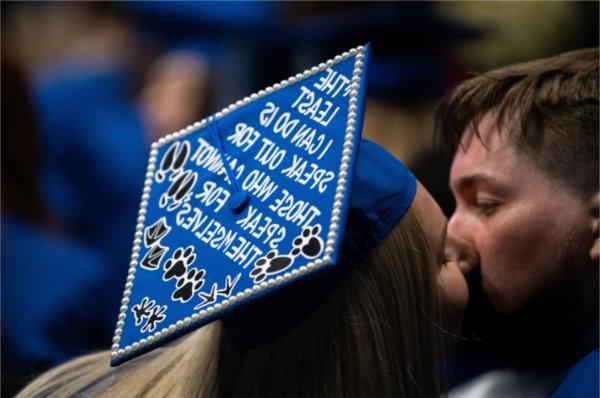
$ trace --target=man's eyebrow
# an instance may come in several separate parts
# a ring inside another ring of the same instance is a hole
[[[460,191],[471,188],[476,185],[480,185],[490,187],[500,188],[505,186],[501,182],[494,177],[488,174],[482,173],[476,173],[462,177],[461,177],[455,182],[453,183],[451,187],[453,190]]]

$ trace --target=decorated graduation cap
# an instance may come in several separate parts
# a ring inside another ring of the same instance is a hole
[[[389,154],[374,144],[360,141],[364,107],[366,67],[369,45],[356,48],[235,103],[207,119],[161,139],[152,146],[137,224],[131,261],[111,353],[111,365],[117,365],[219,318],[230,330],[246,321],[243,315],[260,313],[264,301],[302,284],[324,270],[337,268],[349,209],[353,207],[365,209],[356,220],[355,231],[373,246],[409,207],[415,191],[414,177]],[[369,184],[368,192],[351,195],[354,178]],[[356,158],[365,158],[363,167],[355,173]]]

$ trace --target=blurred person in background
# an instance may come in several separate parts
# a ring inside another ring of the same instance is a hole
[[[107,260],[108,272],[113,275],[107,289],[119,289],[125,278],[139,199],[141,195],[149,142],[145,137],[142,122],[135,107],[132,85],[133,64],[138,53],[135,32],[126,19],[109,6],[78,4],[73,8],[84,14],[86,23],[68,43],[61,58],[49,60],[35,67],[32,82],[35,110],[39,119],[42,160],[40,187],[46,205],[64,220],[67,228],[82,240],[102,253]],[[118,301],[113,300],[106,304],[118,309]]]
[[[211,97],[211,85],[210,66],[207,59],[200,52],[190,48],[175,48],[159,56],[149,67],[138,101],[145,127],[147,138],[150,142],[156,141],[162,136],[181,129],[208,115]]]
[[[70,45],[66,54],[61,60],[38,68],[34,80],[35,105],[40,118],[43,155],[41,188],[48,206],[65,220],[69,229],[87,243],[103,253],[113,276],[107,289],[119,290],[125,280],[150,143],[199,119],[206,113],[209,85],[208,64],[198,51],[177,49],[154,50],[156,57],[143,58],[148,64],[143,71],[136,67],[143,50],[137,38],[138,34],[119,7],[96,5],[92,10],[90,27]],[[116,298],[105,304],[117,309],[120,304]]]
[[[162,136],[185,127],[206,115],[210,92],[209,65],[199,50],[177,48],[166,42],[162,47],[154,40],[143,44],[138,40],[141,34],[124,8],[116,5],[78,5],[90,12],[88,25],[67,48],[60,60],[37,66],[33,81],[34,99],[40,122],[43,153],[42,191],[48,206],[66,220],[70,229],[89,244],[102,251],[111,264],[117,290],[124,280],[145,173],[147,152],[151,143]]]
[[[48,57],[46,61],[29,66],[31,87],[25,84],[27,68],[15,68],[15,52],[8,49],[8,37],[14,43],[19,36],[9,23],[3,25],[3,69],[3,119],[2,236],[3,392],[9,392],[39,371],[82,353],[84,349],[98,348],[109,343],[119,304],[118,295],[104,293],[120,290],[125,280],[150,141],[199,119],[206,110],[209,66],[197,51],[164,50],[156,62],[149,58],[148,73],[138,71],[135,57],[141,57],[134,30],[121,10],[110,4],[22,4],[23,9],[36,11],[20,17],[34,19],[37,12],[71,27],[71,33],[63,27],[64,48],[60,57]],[[3,20],[20,14],[21,4],[10,6]],[[24,220],[14,217],[27,210]],[[54,231],[60,231],[61,237],[52,237]],[[72,13],[62,14],[60,9],[68,9]],[[66,235],[77,238],[77,242],[67,239]],[[9,101],[13,96],[23,101]]]
[[[1,87],[2,107],[1,229],[2,252],[1,256],[2,358],[2,395],[12,395],[30,378],[39,372],[89,350],[105,346],[110,339],[115,309],[104,304],[113,300],[106,287],[110,276],[106,261],[100,253],[78,241],[60,228],[61,222],[45,205],[38,187],[41,153],[36,121],[23,67],[16,52],[3,37],[1,71],[3,82]]]

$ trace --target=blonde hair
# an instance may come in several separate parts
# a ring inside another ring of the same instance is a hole
[[[202,388],[212,377],[221,330],[219,323],[214,322],[169,345],[162,347],[117,367],[109,367],[110,358],[109,351],[105,351],[80,357],[43,374],[21,391],[16,397],[68,397],[81,395],[101,397],[183,397],[204,396]]]
[[[107,397],[279,396],[343,396],[347,397],[386,396],[440,396],[439,364],[444,352],[443,336],[440,326],[441,314],[436,282],[437,268],[419,222],[420,214],[411,208],[379,246],[345,278],[327,300],[296,328],[273,342],[239,355],[232,349],[219,322],[209,324],[170,346],[162,347],[115,368],[110,368],[108,351],[79,358],[46,373],[25,388],[17,397],[60,397],[81,395]]]

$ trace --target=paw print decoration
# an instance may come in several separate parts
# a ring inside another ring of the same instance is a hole
[[[184,276],[189,266],[195,261],[196,257],[194,250],[194,246],[188,246],[185,250],[181,248],[176,249],[172,257],[166,261],[163,268],[164,268],[163,280],[167,281],[173,278],[180,278]]]
[[[201,289],[204,283],[205,270],[199,270],[195,268],[191,268],[184,276],[178,279],[176,285],[176,290],[172,293],[172,298],[175,302],[178,300],[183,303],[187,302],[193,297],[194,293]]]
[[[304,228],[301,234],[294,239],[292,245],[293,247],[289,254],[281,254],[276,250],[269,251],[266,256],[262,257],[256,261],[250,275],[253,279],[254,283],[258,283],[265,279],[268,275],[277,274],[289,268],[294,262],[297,257],[301,256],[307,259],[312,259],[316,258],[322,253],[324,246],[323,241],[319,236],[321,229],[321,225],[317,225]]]
[[[322,239],[318,235],[321,229],[320,224],[313,227],[308,227],[303,230],[301,235],[294,239],[293,244],[294,248],[291,254],[295,256],[301,254],[308,259],[313,259],[317,257],[321,254],[324,245]]]

